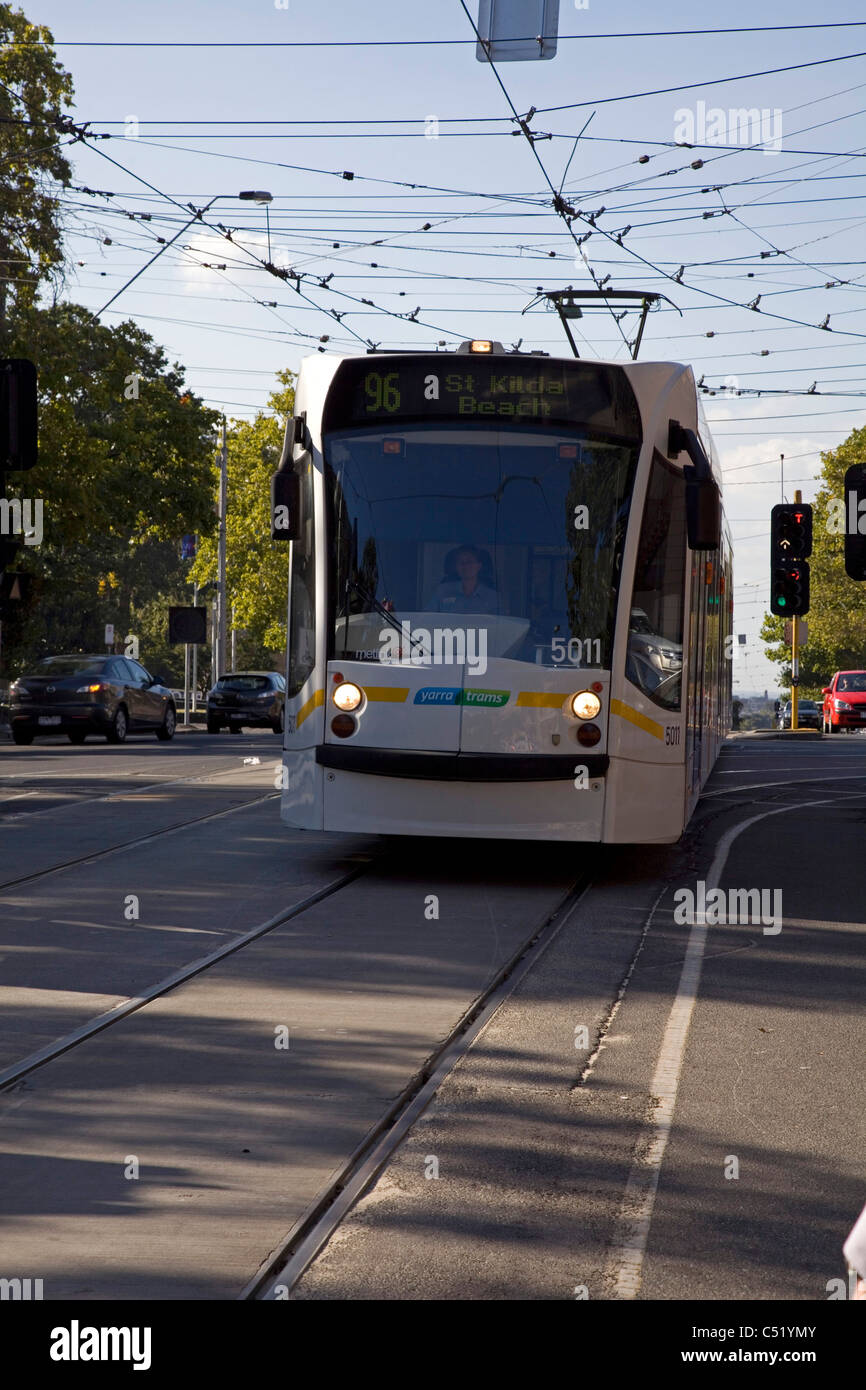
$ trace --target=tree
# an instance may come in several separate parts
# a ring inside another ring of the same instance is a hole
[[[19,664],[39,651],[102,647],[104,622],[114,622],[120,637],[132,631],[141,609],[160,594],[165,611],[169,602],[190,602],[186,565],[179,560],[180,536],[187,532],[207,533],[214,525],[212,475],[216,415],[185,388],[181,366],[169,366],[162,348],[131,321],[107,328],[80,306],[63,303],[48,309],[19,308],[11,324],[13,353],[36,361],[40,373],[40,463],[26,476],[29,496],[43,500],[44,537],[40,545],[24,548],[25,564],[37,580],[29,610],[16,614],[3,646]]]
[[[274,414],[259,413],[253,422],[234,421],[228,433],[226,561],[229,612],[234,608],[235,627],[243,631],[238,656],[247,665],[271,665],[285,649],[288,570],[288,546],[271,540],[270,507],[270,477],[279,464],[287,417],[294,412],[293,374],[284,370],[276,375],[282,387],[270,396],[269,405]],[[201,539],[190,577],[201,584],[217,580],[218,537],[215,531]],[[218,489],[218,470],[215,466],[213,488]]]
[[[56,123],[62,107],[72,103],[73,88],[71,76],[57,62],[48,28],[30,23],[22,12],[0,2],[0,166],[3,175],[0,196],[0,352],[4,349],[3,337],[8,299],[17,304],[32,304],[39,282],[62,265],[62,228],[58,190],[69,183],[71,168],[62,151],[61,133]]]
[[[848,578],[844,568],[844,521],[839,525],[833,505],[844,499],[844,475],[848,467],[866,457],[866,428],[858,428],[833,450],[822,453],[822,481],[813,505],[813,553],[810,560],[811,584],[808,644],[800,654],[800,694],[817,697],[836,669],[866,668],[866,604],[861,584]],[[791,683],[790,650],[784,643],[784,619],[768,614],[761,630],[768,658],[781,666],[780,678],[785,685]]]

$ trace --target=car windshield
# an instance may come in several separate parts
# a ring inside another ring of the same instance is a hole
[[[220,690],[243,691],[261,691],[269,688],[269,682],[267,677],[250,675],[234,675],[221,678],[217,683],[216,689]]]
[[[806,699],[800,699],[798,702],[798,707],[800,711],[814,711],[816,708],[816,704],[812,700]]]
[[[468,621],[483,629],[489,654],[546,665],[556,664],[565,641],[582,639],[590,654],[583,664],[609,665],[621,559],[638,445],[591,436],[586,432],[440,425],[435,428],[405,426],[329,434],[325,443],[333,548],[336,559],[334,653],[359,660],[382,660],[391,634],[405,620],[426,628],[464,626]]]
[[[36,663],[28,674],[34,677],[55,677],[62,678],[75,675],[93,674],[98,675],[104,672],[107,661],[98,657],[78,656],[47,657]]]
[[[853,672],[840,675],[836,687],[837,691],[845,691],[859,693],[866,692],[866,672]]]

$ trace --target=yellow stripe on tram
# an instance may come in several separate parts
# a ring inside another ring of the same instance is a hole
[[[566,692],[536,692],[519,692],[516,702],[517,707],[548,708],[561,709],[568,697]]]
[[[644,731],[661,740],[664,738],[664,729],[662,725],[644,715],[618,699],[611,699],[610,706],[611,712],[628,721]]]
[[[324,704],[324,689],[319,689],[307,700],[298,712],[295,729],[299,728],[304,721],[315,709]]]
[[[363,688],[368,701],[403,703],[408,697],[409,689],[405,687],[377,686],[365,686]]]

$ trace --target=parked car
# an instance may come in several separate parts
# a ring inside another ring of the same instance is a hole
[[[164,742],[173,738],[176,726],[176,710],[171,691],[152,677],[137,661],[118,656],[72,654],[44,657],[11,685],[9,693],[9,723],[15,744],[30,744],[37,735],[66,733],[73,744],[83,743],[88,734],[102,734],[110,743],[124,743],[129,732],[150,729]]]
[[[803,728],[811,727],[817,730],[821,727],[822,708],[814,701],[801,697],[798,701],[798,727]],[[791,718],[791,703],[789,699],[780,709],[777,722],[778,728],[782,730],[790,728]]]
[[[236,672],[222,675],[207,695],[207,729],[209,733],[218,733],[225,724],[232,732],[240,732],[244,726],[269,727],[277,734],[282,734],[284,725],[284,710],[286,687],[284,677],[276,672]]]
[[[866,670],[835,672],[829,686],[823,689],[822,730],[829,734],[858,728],[866,727]]]

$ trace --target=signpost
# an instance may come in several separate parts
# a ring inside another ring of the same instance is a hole
[[[202,607],[186,607],[174,606],[169,608],[169,643],[174,644],[183,643],[185,648],[184,659],[184,727],[188,727],[189,717],[190,647],[205,643],[207,638],[207,609]]]

